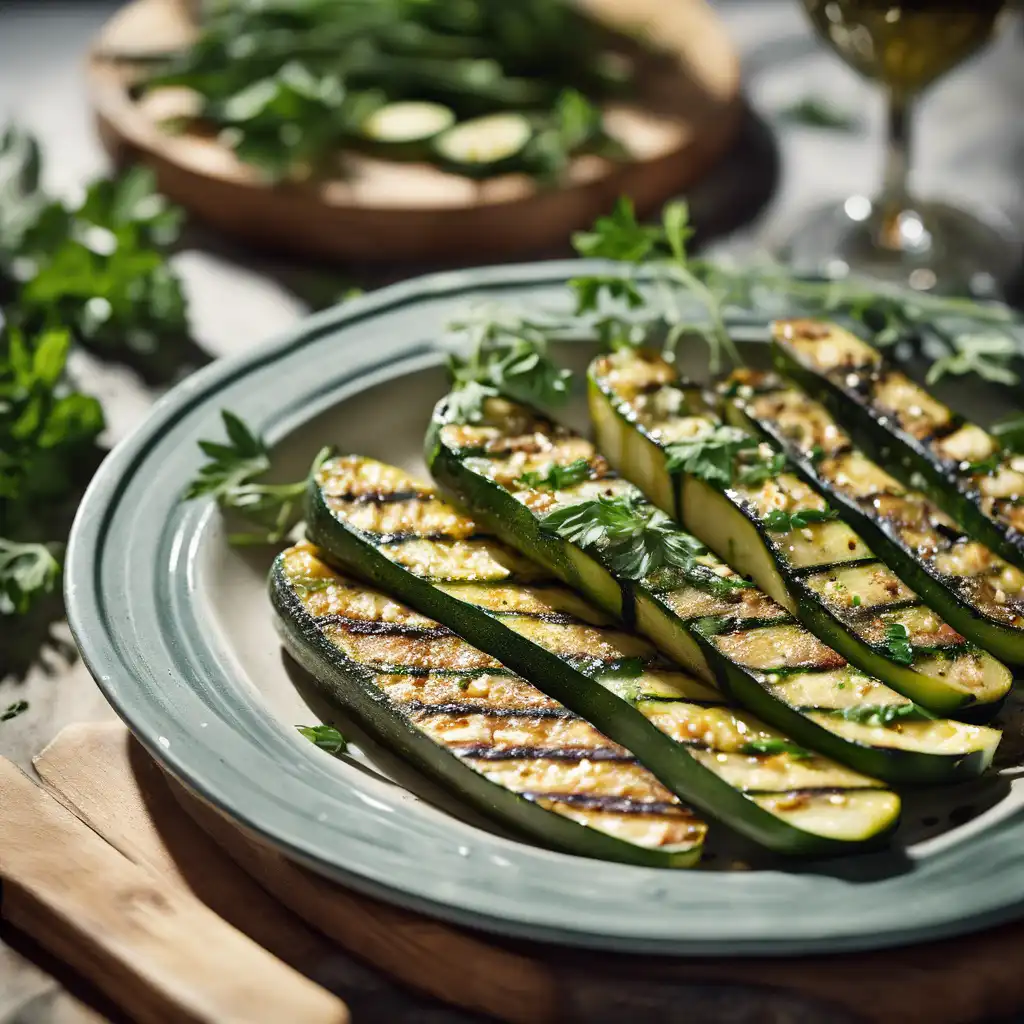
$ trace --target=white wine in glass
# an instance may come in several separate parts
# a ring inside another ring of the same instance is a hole
[[[906,283],[921,290],[997,292],[1017,268],[1020,256],[1020,240],[1004,219],[991,214],[984,219],[945,203],[918,200],[909,192],[912,106],[918,95],[934,81],[982,48],[991,39],[1005,0],[802,0],[818,32],[853,69],[885,86],[888,97],[888,146],[882,190],[873,201],[863,196],[850,197],[839,206],[815,213],[797,232],[787,245],[787,255],[798,268],[835,273],[847,268]]]

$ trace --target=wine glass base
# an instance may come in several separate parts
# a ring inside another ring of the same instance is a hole
[[[1021,265],[1022,241],[1009,223],[992,214],[982,217],[943,203],[915,202],[912,210],[902,212],[896,220],[882,216],[878,206],[864,197],[854,196],[837,206],[820,209],[811,214],[784,246],[781,255],[799,272],[841,277],[853,271],[923,291],[991,297],[1000,296]]]

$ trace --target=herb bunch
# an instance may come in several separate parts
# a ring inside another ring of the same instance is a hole
[[[424,100],[445,105],[461,120],[504,111],[520,111],[529,117],[534,133],[520,156],[526,168],[541,177],[558,177],[573,153],[589,150],[618,155],[594,103],[623,90],[629,77],[617,60],[604,55],[600,29],[573,5],[555,0],[431,0],[336,0],[294,0],[286,5],[227,0],[206,13],[198,38],[182,51],[161,55],[140,82],[139,91],[184,86],[197,98],[196,120],[217,130],[238,156],[272,181],[330,174],[342,150],[373,147],[363,125],[376,110],[389,102]],[[173,127],[188,125],[189,119],[179,119]]]

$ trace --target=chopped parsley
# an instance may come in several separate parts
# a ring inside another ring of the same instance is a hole
[[[774,509],[765,515],[762,522],[768,531],[782,533],[804,528],[812,523],[819,523],[836,518],[837,514],[833,509],[827,507],[823,509],[805,509],[790,513],[780,509]]]
[[[886,625],[885,634],[885,647],[890,658],[899,664],[908,665],[912,663],[914,658],[912,646],[909,641],[910,634],[906,625],[900,622],[891,622]]]
[[[738,428],[727,426],[718,426],[708,433],[672,443],[666,446],[667,468],[670,473],[684,472],[707,482],[729,487],[734,481],[737,457],[740,453],[757,449],[759,444],[756,439]]]
[[[321,724],[310,726],[295,726],[301,734],[321,749],[331,754],[344,753],[347,749],[348,745],[346,740],[336,727]]]
[[[746,743],[741,747],[741,753],[752,755],[768,755],[787,754],[797,760],[811,759],[813,753],[790,741],[777,737],[753,740]]]
[[[875,705],[864,704],[851,706],[835,713],[848,721],[871,726],[886,726],[905,720],[927,720],[930,716],[911,702],[905,704]]]
[[[567,465],[552,463],[544,471],[528,472],[523,473],[516,482],[521,486],[538,489],[560,490],[584,481],[591,477],[592,469],[590,462],[584,458],[580,458]]]

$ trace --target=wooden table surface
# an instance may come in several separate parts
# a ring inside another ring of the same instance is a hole
[[[689,196],[696,219],[713,249],[744,253],[773,243],[802,210],[837,196],[871,190],[881,169],[881,105],[876,95],[816,42],[792,0],[720,0],[717,4],[743,54],[745,79],[753,108],[740,145],[714,177]],[[983,202],[996,206],[1024,226],[1024,121],[1019,112],[1024,80],[1020,24],[1015,24],[984,55],[939,84],[923,105],[917,134],[916,177],[922,191],[949,195],[963,203]],[[88,41],[118,4],[109,0],[0,0],[0,121],[9,116],[37,133],[45,145],[47,187],[68,195],[106,168],[81,92],[81,60]],[[374,284],[424,269],[306,268],[233,250],[198,228],[190,229],[178,264],[186,280],[196,338],[213,357],[242,350],[287,327],[309,307],[304,298],[327,282],[340,293],[344,282]],[[31,757],[70,721],[107,719],[113,715],[81,664],[52,649],[25,679],[0,681],[0,708],[19,698],[29,701],[29,711],[0,726],[0,751],[31,772]],[[94,995],[18,936],[0,931],[0,1024],[76,1024],[118,1018],[109,1005],[87,1010],[79,1000],[94,1001]],[[363,965],[350,961],[337,971],[336,986],[359,1022],[418,1022],[456,1024],[470,1018],[406,994]],[[86,389],[101,397],[108,417],[110,443],[122,437],[144,417],[156,394],[126,368],[102,365],[76,354],[74,367]],[[861,122],[853,132],[829,132],[786,123],[780,112],[811,93],[855,114]],[[56,639],[68,639],[59,626]]]

